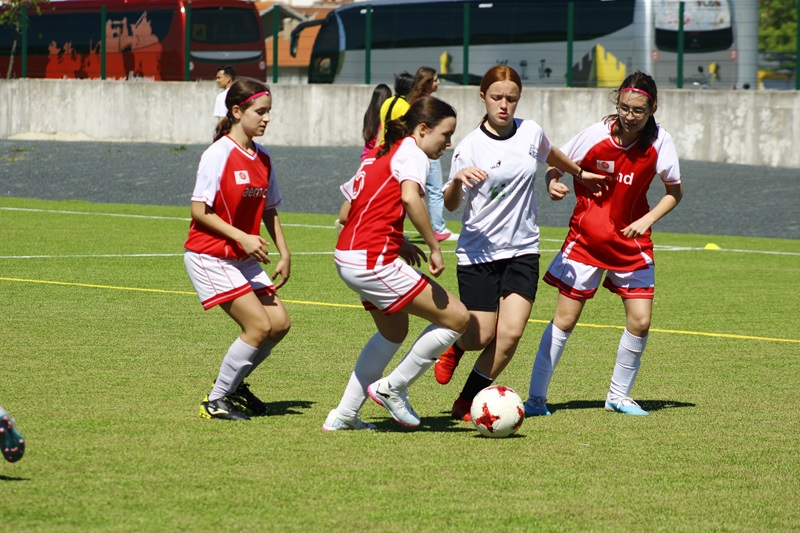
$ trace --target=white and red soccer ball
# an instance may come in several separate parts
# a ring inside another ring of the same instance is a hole
[[[523,403],[520,397],[513,389],[503,386],[490,386],[479,392],[475,397],[472,404],[470,413],[475,427],[484,437],[506,437],[515,433],[522,425],[525,417]]]

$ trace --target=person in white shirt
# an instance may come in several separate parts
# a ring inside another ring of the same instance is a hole
[[[215,80],[218,87],[223,90],[216,97],[214,109],[214,115],[218,120],[218,122],[227,115],[228,111],[226,104],[226,98],[228,91],[235,79],[235,70],[230,66],[221,66],[217,71]]]
[[[463,336],[439,357],[434,369],[437,381],[442,384],[448,383],[464,351],[483,350],[452,408],[452,418],[469,422],[472,399],[495,380],[512,358],[528,321],[536,295],[539,272],[539,232],[534,184],[538,165],[546,163],[592,183],[606,180],[606,176],[584,171],[550,143],[541,127],[532,120],[516,119],[514,115],[520,98],[522,86],[518,72],[505,65],[498,65],[485,72],[480,87],[480,96],[486,108],[486,114],[478,128],[466,136],[454,150],[449,181],[443,186],[445,207],[452,212],[466,202],[456,251],[458,262],[457,270],[460,298],[470,312],[470,324]]]

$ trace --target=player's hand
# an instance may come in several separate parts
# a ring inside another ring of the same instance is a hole
[[[258,261],[266,264],[270,263],[270,261],[266,247],[269,244],[260,236],[247,234],[239,240],[239,244],[242,248],[249,256]]]
[[[291,276],[291,266],[289,258],[281,258],[278,262],[272,276],[272,280],[276,290],[284,286]]]
[[[609,190],[608,182],[612,179],[610,176],[586,171],[581,173],[581,178],[574,178],[590,191],[593,196],[600,197]]]
[[[479,183],[485,181],[488,177],[488,173],[478,167],[470,166],[472,167],[467,167],[457,172],[453,179],[462,183],[467,187],[472,188]]]
[[[440,250],[430,251],[429,271],[433,277],[438,277],[443,271],[445,267],[442,255]]]
[[[399,256],[410,265],[414,267],[419,267],[422,263],[427,261],[427,257],[423,250],[406,239],[405,239],[398,252]]]
[[[642,236],[649,230],[653,223],[645,216],[635,221],[622,230],[620,231],[625,237],[632,238],[637,238]]]
[[[568,186],[554,179],[552,179],[548,184],[548,192],[550,196],[551,200],[557,201],[563,199],[570,191]]]

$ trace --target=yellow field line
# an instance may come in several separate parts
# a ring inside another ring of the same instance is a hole
[[[113,286],[44,280],[37,280],[0,277],[0,281],[68,286],[114,290],[167,294],[196,295],[191,291],[181,291],[158,289]],[[651,328],[650,332],[654,332],[683,335],[704,336],[708,337],[790,343],[800,343],[800,339],[773,338],[743,335],[676,330]],[[298,300],[283,300],[284,302],[305,305],[346,308],[362,309],[362,306],[351,304],[345,304]],[[625,326],[579,323],[580,327],[615,329],[623,329]],[[550,320],[530,319],[527,322],[534,323],[547,324]]]

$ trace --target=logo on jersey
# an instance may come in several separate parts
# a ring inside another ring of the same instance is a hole
[[[535,159],[537,159],[538,155],[538,150],[536,146],[532,144],[529,149],[529,155],[533,157]]]
[[[234,171],[235,183],[238,185],[246,184],[250,183],[250,178],[248,173],[245,169],[240,171]]]
[[[610,173],[614,173],[614,161],[612,160],[608,161],[604,160],[597,160],[596,163],[597,169],[603,172]]]
[[[631,185],[634,177],[634,173],[632,172],[628,174],[619,173],[616,179],[619,182],[627,185]]]
[[[500,167],[501,165],[501,161],[499,160],[498,159],[497,163],[490,167],[490,169],[496,169]]]

